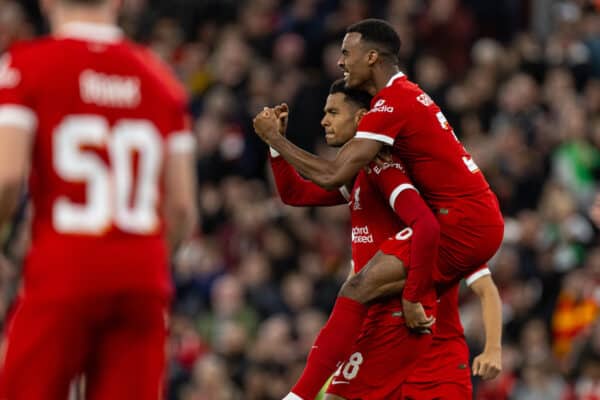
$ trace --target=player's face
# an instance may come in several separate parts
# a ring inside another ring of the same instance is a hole
[[[352,103],[345,100],[345,95],[341,92],[328,95],[324,109],[325,114],[321,121],[321,125],[325,128],[325,138],[328,145],[337,147],[341,146],[354,137],[357,127],[357,117],[358,107]]]
[[[369,52],[365,45],[361,40],[361,33],[352,32],[345,35],[342,45],[341,51],[342,53],[338,61],[338,65],[344,72],[344,78],[347,87],[356,88],[361,88],[365,86],[370,78],[369,57]]]

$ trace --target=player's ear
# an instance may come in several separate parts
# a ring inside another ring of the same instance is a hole
[[[355,125],[359,126],[358,125],[363,116],[368,112],[368,110],[364,108],[360,108],[356,111],[354,119]]]
[[[374,65],[380,57],[380,55],[378,51],[374,49],[372,49],[368,51],[367,56],[367,61],[369,65],[370,66]]]

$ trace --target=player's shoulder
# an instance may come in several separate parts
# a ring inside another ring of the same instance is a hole
[[[187,93],[183,86],[176,78],[171,68],[151,50],[144,46],[128,41],[123,44],[128,47],[132,54],[139,60],[141,65],[146,69],[148,79],[152,80],[156,82],[160,90],[164,91],[164,94],[179,104],[185,104],[187,101]]]
[[[433,100],[415,83],[411,81],[404,75],[400,73],[400,75],[398,75],[390,81],[387,86],[381,89],[374,100],[374,105],[378,102],[383,104],[387,103],[396,107],[411,107],[417,104],[428,106],[433,105]]]
[[[3,56],[5,58],[28,61],[34,58],[38,58],[38,63],[35,64],[39,67],[39,57],[43,57],[45,53],[51,52],[56,45],[56,41],[47,35],[46,37],[23,41],[18,41],[11,44]]]

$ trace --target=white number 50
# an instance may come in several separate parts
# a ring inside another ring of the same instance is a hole
[[[121,120],[111,129],[106,119],[95,115],[67,116],[55,130],[53,137],[53,164],[58,175],[67,182],[83,182],[87,185],[85,203],[75,202],[65,196],[58,197],[53,208],[53,224],[56,230],[63,233],[100,234],[113,224],[123,231],[138,234],[148,233],[154,230],[158,225],[157,205],[159,194],[158,182],[162,160],[162,142],[161,137],[154,125],[148,120]],[[94,152],[85,150],[85,146],[97,148],[107,148],[110,166]],[[133,154],[139,155],[137,173],[134,178]]]

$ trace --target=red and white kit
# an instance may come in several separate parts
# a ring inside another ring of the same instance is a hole
[[[327,191],[300,177],[294,169],[280,157],[270,158],[279,193],[285,203],[297,205],[330,205],[348,203],[351,212],[352,230],[352,253],[355,273],[360,271],[375,254],[379,250],[399,258],[412,274],[413,264],[426,263],[433,264],[436,255],[419,248],[421,244],[417,233],[424,233],[430,228],[423,223],[421,213],[431,213],[403,171],[399,163],[386,164],[382,167],[371,165],[357,176],[352,190]],[[329,387],[327,392],[349,399],[385,399],[398,398],[401,383],[411,374],[419,357],[426,352],[431,342],[431,335],[420,335],[412,333],[406,328],[402,312],[401,295],[370,305],[361,331],[350,352],[347,360],[340,365]],[[434,313],[435,292],[418,294],[426,303],[429,314]]]
[[[23,287],[8,326],[2,367],[0,371],[0,399],[64,399],[71,379],[77,374],[85,373],[88,392],[91,399],[155,399],[158,395],[164,368],[165,315],[171,291],[163,214],[163,169],[165,158],[174,152],[187,151],[193,142],[186,114],[186,96],[167,70],[149,51],[123,39],[121,31],[110,26],[74,23],[64,27],[60,34],[15,46],[0,59],[0,125],[18,127],[34,136],[28,187],[33,205],[32,245],[25,262]]]
[[[392,153],[402,162],[407,174],[436,215],[440,225],[440,263],[435,281],[450,285],[477,270],[495,254],[501,242],[503,234],[503,220],[496,197],[474,161],[457,139],[452,128],[439,108],[417,85],[409,81],[403,73],[398,72],[372,100],[371,109],[360,121],[356,138],[379,141],[393,147]]]

